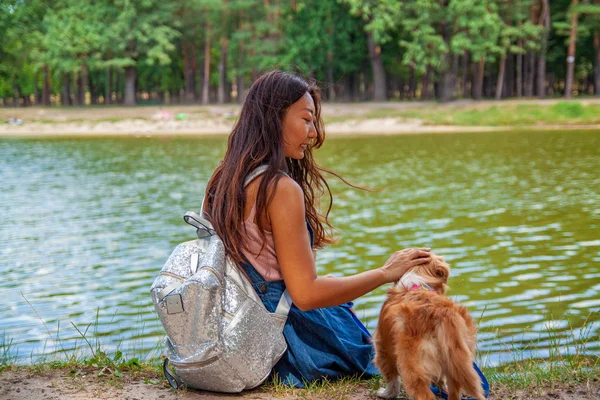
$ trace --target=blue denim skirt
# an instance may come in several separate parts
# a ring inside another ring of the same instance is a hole
[[[283,332],[289,348],[272,370],[271,376],[286,384],[302,389],[306,383],[324,379],[335,380],[344,377],[352,376],[367,379],[380,374],[372,362],[374,350],[370,333],[351,309],[353,303],[347,303],[339,306],[303,311],[292,305]],[[242,263],[241,266],[252,281],[254,289],[268,310],[274,313],[285,287],[284,281],[266,282],[250,263]],[[309,225],[309,233],[313,242],[313,231]]]
[[[288,346],[287,350],[273,369],[272,374],[285,384],[303,389],[305,383],[324,379],[333,380],[348,376],[360,376],[366,379],[379,374],[372,362],[374,351],[370,333],[351,310],[352,303],[347,303],[339,306],[303,311],[292,305],[283,332]],[[284,281],[266,282],[250,264],[245,263],[241,265],[253,282],[253,287],[268,311],[274,312],[285,288]]]

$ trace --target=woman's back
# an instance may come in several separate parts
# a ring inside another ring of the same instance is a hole
[[[259,176],[246,187],[246,203],[244,209],[244,234],[247,248],[243,252],[246,258],[267,282],[276,281],[283,279],[277,258],[270,223],[263,214],[261,224],[263,228],[264,236],[260,234],[260,230],[257,218],[262,218],[256,214],[256,199],[259,187],[262,177]]]

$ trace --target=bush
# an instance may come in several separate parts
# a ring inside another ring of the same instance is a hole
[[[582,117],[585,113],[585,107],[581,103],[577,102],[570,102],[564,101],[556,103],[553,107],[553,111],[557,113],[562,117],[573,118],[577,118]]]

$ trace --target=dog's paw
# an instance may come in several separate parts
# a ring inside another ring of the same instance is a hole
[[[387,386],[387,387],[379,389],[376,394],[378,397],[386,399],[392,399],[397,397],[398,393],[389,386]]]

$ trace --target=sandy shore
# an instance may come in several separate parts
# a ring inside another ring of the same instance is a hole
[[[137,136],[210,135],[225,135],[230,133],[240,110],[239,105],[205,106],[189,105],[160,107],[156,106],[125,107],[109,106],[58,108],[31,107],[27,108],[0,108],[0,136],[9,137],[48,136],[90,136],[113,135]],[[415,118],[387,117],[373,117],[374,112],[384,112],[404,111],[417,108],[438,109],[443,112],[462,107],[488,107],[493,104],[511,105],[523,103],[551,105],[559,100],[507,101],[501,103],[487,102],[457,102],[443,105],[427,102],[366,103],[324,104],[323,113],[326,123],[326,134],[334,135],[403,134],[501,131],[515,129],[507,126],[454,126],[432,125]],[[525,128],[540,130],[569,129],[600,129],[600,125],[537,125]],[[594,98],[581,103],[599,103]]]
[[[88,122],[76,123],[30,123],[20,126],[0,125],[0,136],[107,136],[161,136],[184,135],[226,135],[230,133],[234,124],[211,120],[201,121],[161,121],[123,120],[125,121],[92,123]],[[332,123],[325,126],[327,135],[382,134],[406,134],[429,133],[467,132],[497,131],[509,129],[504,127],[471,127],[449,126],[430,126],[422,125],[421,121],[412,121],[408,122],[393,118],[383,118],[358,121],[350,121],[342,123]],[[600,126],[594,126],[595,129],[600,129]]]
[[[280,398],[293,399],[299,398],[322,399],[372,400],[378,399],[365,385],[356,385],[350,390],[343,390],[339,392],[322,394],[312,392],[306,393],[301,390],[291,393],[276,394],[260,388],[235,395],[219,394],[192,390],[176,392],[166,385],[166,381],[141,376],[133,377],[126,374],[122,379],[109,375],[98,377],[98,371],[74,371],[66,369],[52,369],[42,372],[23,369],[14,369],[0,373],[0,400],[65,400],[96,399],[119,400],[220,400],[224,399],[269,400]],[[489,400],[509,399],[514,400],[552,399],[563,400],[588,400],[597,399],[600,388],[600,382],[595,381],[587,384],[558,384],[553,387],[533,390],[516,390],[510,391],[504,388],[495,388],[492,384],[492,389]]]

